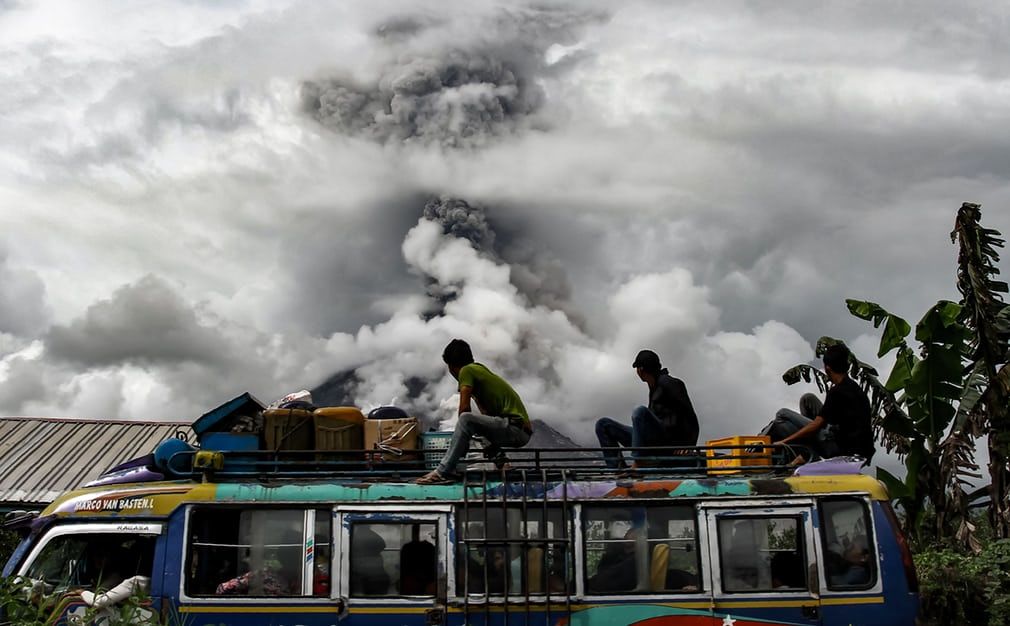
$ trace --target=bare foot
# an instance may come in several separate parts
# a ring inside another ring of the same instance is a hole
[[[788,463],[789,466],[798,466],[804,464],[807,460],[801,455],[797,455],[793,460]]]

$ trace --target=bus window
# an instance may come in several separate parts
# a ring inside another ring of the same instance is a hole
[[[350,531],[350,596],[356,597],[434,596],[436,588],[437,567],[438,557],[436,543],[436,523],[356,523],[352,524]]]
[[[652,591],[665,591],[677,593],[699,592],[703,588],[700,575],[699,553],[697,547],[696,516],[693,507],[685,506],[671,507],[649,507],[647,516],[648,526],[648,542],[650,559],[650,587]]]
[[[302,558],[305,512],[301,510],[248,510],[215,508],[194,508],[190,517],[189,558],[187,570],[186,591],[191,596],[236,596],[253,597],[302,595]]]
[[[829,590],[868,589],[876,583],[875,556],[868,532],[869,524],[868,511],[863,503],[854,499],[832,499],[822,501],[820,505],[823,550],[825,557],[825,574]]]
[[[565,551],[565,542],[552,542],[571,535],[565,532],[563,515],[560,508],[552,507],[547,510],[547,520],[544,524],[544,510],[540,508],[528,508],[525,512],[517,507],[470,510],[468,519],[460,518],[460,525],[467,539],[493,540],[488,544],[470,545],[468,553],[463,543],[458,543],[457,564],[458,594],[484,595],[486,587],[490,596],[503,596],[507,590],[509,595],[534,595],[564,593],[572,588],[573,566]]]
[[[800,517],[735,517],[718,521],[719,549],[721,560],[722,588],[728,592],[757,592],[806,590],[807,571]]]
[[[696,517],[693,505],[678,506],[585,506],[584,511],[585,525],[584,530],[586,557],[586,589],[592,594],[656,593],[691,593],[700,591],[703,587],[699,574],[699,557],[697,547]]]
[[[134,576],[150,577],[152,572],[155,541],[154,537],[105,533],[94,534],[67,534],[54,537],[43,549],[25,573],[27,577],[36,580],[41,580],[55,589],[73,589],[107,590]]]
[[[315,514],[314,547],[314,562],[312,586],[313,596],[326,597],[330,595],[331,576],[330,572],[332,557],[331,531],[333,515],[331,510],[317,510]]]

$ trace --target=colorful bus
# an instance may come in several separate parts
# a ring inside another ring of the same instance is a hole
[[[83,611],[82,591],[94,585],[99,567],[149,579],[149,603],[166,621],[195,626],[258,624],[318,626],[425,625],[725,625],[780,624],[837,626],[914,624],[917,613],[917,585],[910,555],[882,484],[866,475],[688,474],[658,470],[636,476],[623,476],[584,462],[565,466],[531,465],[501,472],[472,471],[457,485],[420,486],[395,471],[316,477],[311,471],[270,475],[244,464],[235,475],[211,469],[192,479],[93,486],[63,495],[32,521],[30,531],[2,572],[44,586],[50,596],[59,596],[52,623],[72,623]],[[229,467],[212,459],[205,467]]]

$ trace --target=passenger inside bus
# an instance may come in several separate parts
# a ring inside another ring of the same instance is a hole
[[[114,534],[71,534],[58,537],[48,544],[27,573],[27,577],[36,581],[39,588],[46,591],[75,589],[79,591],[85,604],[98,608],[115,605],[135,593],[143,593],[148,589],[153,566],[154,538],[145,536]]]
[[[330,511],[318,510],[315,515],[314,546],[314,566],[312,587],[314,596],[325,597],[329,595],[330,589],[330,566],[332,557],[331,540],[331,531],[332,519]]]
[[[282,596],[292,594],[292,587],[289,576],[283,570],[280,562],[270,558],[262,568],[248,569],[249,560],[246,560],[247,571],[243,574],[218,584],[215,591],[216,595],[249,595]]]
[[[649,568],[650,574],[650,586],[653,591],[673,591],[694,592],[699,590],[698,569],[698,559],[696,547],[694,510],[690,507],[651,507],[647,512],[648,541],[651,547]]]
[[[87,561],[90,574],[94,576],[90,589],[85,589],[80,592],[81,597],[85,604],[98,609],[114,606],[133,595],[146,593],[150,586],[150,578],[153,566],[154,541],[151,537],[111,536],[104,541],[95,542],[89,546]]]
[[[772,557],[770,563],[770,570],[773,589],[794,588],[806,588],[806,583],[804,579],[805,569],[800,556],[797,552],[791,551],[787,552],[776,552]]]
[[[747,591],[759,588],[761,566],[759,563],[760,555],[755,537],[755,533],[750,520],[732,521],[728,538],[724,535],[728,523],[723,519],[720,523],[720,543],[724,542],[727,547],[723,549],[722,560],[724,588],[729,591]]]
[[[435,595],[435,589],[437,562],[437,551],[435,545],[431,542],[420,538],[421,529],[420,524],[413,524],[411,529],[412,537],[411,541],[403,545],[400,554],[400,595]]]
[[[600,560],[596,573],[587,580],[590,593],[600,593],[630,591],[636,589],[638,574],[636,552],[636,541],[642,531],[638,528],[633,527],[627,531],[623,537],[624,541],[608,543]]]
[[[353,596],[385,596],[389,591],[391,579],[384,565],[383,552],[386,548],[386,543],[382,536],[365,524],[359,524],[352,527],[351,542],[351,569],[353,574],[350,581],[350,591]]]
[[[840,557],[836,552],[829,550],[827,569],[828,578],[833,586],[860,586],[868,584],[871,578],[869,559],[869,552],[864,536],[851,541]]]
[[[492,595],[503,595],[506,590],[506,576],[510,576],[508,584],[508,590],[511,595],[521,592],[520,583],[513,574],[518,575],[520,570],[512,571],[511,560],[506,557],[506,548],[490,548],[486,550],[479,549],[471,551],[466,566],[466,575],[469,582],[469,593],[476,594],[485,594],[485,579],[487,583],[487,594]]]

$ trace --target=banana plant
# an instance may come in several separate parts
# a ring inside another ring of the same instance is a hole
[[[878,358],[896,350],[895,361],[884,387],[905,410],[904,414],[892,413],[882,425],[883,429],[907,440],[907,452],[902,455],[907,472],[903,482],[881,468],[877,474],[905,508],[910,531],[919,536],[938,539],[949,535],[960,518],[952,515],[942,468],[943,446],[957,413],[964,377],[965,352],[972,333],[960,322],[962,307],[954,302],[940,301],[930,308],[915,326],[914,340],[919,345],[915,348],[907,342],[911,328],[906,321],[872,302],[846,300],[850,314],[884,327],[878,352]],[[928,501],[937,512],[929,528],[923,528],[923,512]]]
[[[981,479],[975,457],[975,441],[982,436],[988,437],[990,486],[990,519],[996,538],[1010,538],[1010,338],[1010,309],[1001,296],[1009,291],[1006,283],[998,280],[998,249],[1005,245],[998,231],[981,227],[981,207],[967,202],[959,209],[951,239],[959,246],[957,284],[962,297],[959,303],[939,301],[915,324],[914,346],[908,342],[912,329],[908,322],[870,301],[846,300],[849,312],[881,329],[878,358],[895,351],[895,364],[883,385],[872,368],[853,358],[850,374],[871,397],[876,436],[888,451],[895,451],[907,469],[904,481],[879,468],[878,476],[906,511],[906,529],[921,539],[944,539],[953,534],[973,551],[979,548],[968,512],[968,479]],[[803,364],[784,373],[786,383],[814,380],[823,391],[826,378],[820,371]],[[926,504],[931,504],[936,512],[927,529],[923,527]],[[817,344],[818,357],[835,340],[824,336]]]
[[[940,301],[925,314],[915,327],[916,350],[907,340],[913,328],[907,321],[871,301],[845,300],[850,313],[882,329],[878,358],[897,350],[895,363],[886,381],[881,383],[875,369],[852,356],[849,374],[870,396],[876,438],[890,452],[896,453],[906,466],[906,477],[903,481],[880,467],[876,474],[905,511],[907,530],[921,538],[925,535],[937,537],[947,533],[945,486],[941,480],[940,461],[941,445],[955,416],[962,380],[962,355],[969,333],[959,321],[961,307],[954,302]],[[806,364],[789,369],[782,377],[789,385],[799,380],[816,380],[823,390],[824,374]],[[930,528],[922,528],[927,501],[934,506],[938,514]],[[820,357],[827,347],[838,340],[825,337],[818,341],[816,352]]]
[[[981,227],[981,205],[965,202],[958,212],[951,238],[959,247],[957,285],[962,297],[962,321],[972,334],[968,347],[968,362],[960,403],[951,434],[945,445],[947,452],[944,465],[945,477],[952,497],[959,509],[966,510],[968,502],[963,487],[963,476],[971,476],[975,467],[973,455],[975,439],[984,436],[988,438],[990,486],[990,521],[996,537],[1001,539],[1010,538],[1010,376],[1008,348],[1010,341],[1010,307],[1003,300],[1002,294],[1008,293],[1008,283],[997,280],[999,255],[996,249],[1005,246],[999,231]]]

